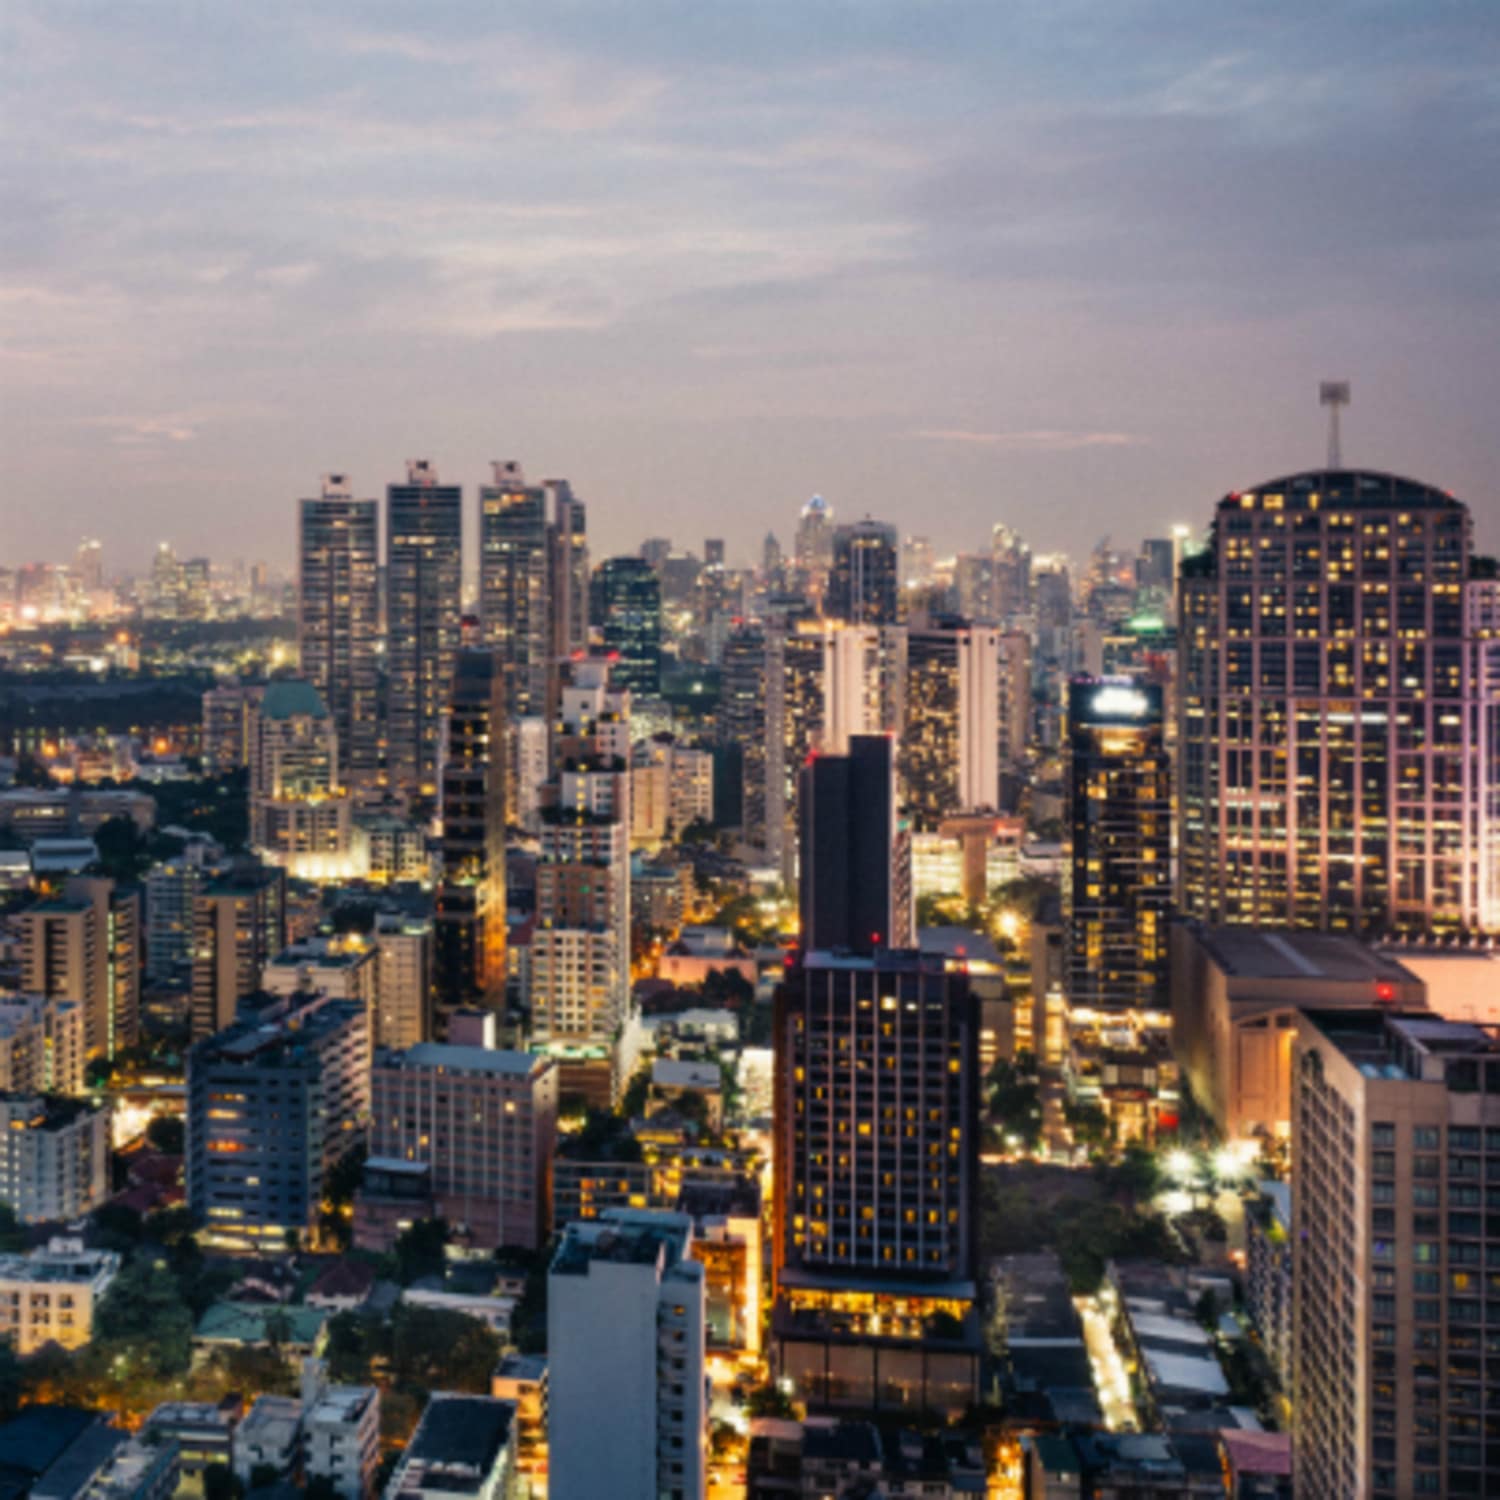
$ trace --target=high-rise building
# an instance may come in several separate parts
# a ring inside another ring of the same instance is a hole
[[[767,639],[762,629],[743,625],[732,632],[726,642],[721,664],[721,688],[717,722],[719,744],[728,752],[739,756],[741,792],[740,825],[742,843],[751,851],[763,851],[767,845]]]
[[[1031,609],[1031,552],[1026,543],[1010,528],[1002,522],[993,527],[991,549],[995,611],[998,622],[1006,626],[1017,617],[1025,615]]]
[[[1185,913],[1215,924],[1285,925],[1361,932],[1478,929],[1489,922],[1492,898],[1482,813],[1496,773],[1482,736],[1481,669],[1474,657],[1494,653],[1469,613],[1475,594],[1493,587],[1475,575],[1468,508],[1437,489],[1391,475],[1341,470],[1295,474],[1221,500],[1208,549],[1182,562],[1178,696],[1180,904]]]
[[[283,1251],[289,1235],[303,1235],[316,1225],[326,1172],[363,1141],[370,1106],[370,1052],[367,1008],[359,1001],[291,996],[263,1006],[192,1046],[187,1059],[187,1198],[191,1217],[211,1244],[241,1251]]]
[[[377,998],[373,1016],[373,1045],[378,1048],[407,1048],[429,1040],[432,1032],[433,950],[433,926],[429,920],[392,913],[378,913],[373,938],[378,957]]]
[[[98,1098],[88,1101],[54,1095],[0,1092],[0,1198],[22,1223],[66,1223],[91,1212],[104,1201],[110,1190],[109,1161],[109,1111]]]
[[[413,460],[407,464],[407,483],[387,486],[387,649],[388,701],[385,773],[392,786],[436,791],[442,719],[459,646],[462,560],[461,487],[440,484],[436,470],[428,460]]]
[[[804,621],[794,628],[777,628],[765,632],[765,832],[764,861],[779,868],[788,884],[795,878],[795,802],[797,773],[809,754],[821,744],[826,709],[824,636],[820,627]]]
[[[820,598],[826,586],[828,574],[833,562],[833,509],[821,495],[813,495],[802,510],[794,541],[794,562],[813,594]]]
[[[907,630],[905,685],[900,754],[900,803],[915,832],[934,832],[954,813],[997,808],[999,800],[1000,697],[1002,665],[999,630],[955,622]]]
[[[79,1094],[84,1091],[86,1054],[83,1005],[77,1001],[29,996],[0,998],[0,1089],[21,1094]]]
[[[377,1056],[372,1076],[370,1157],[424,1167],[420,1216],[437,1217],[464,1228],[469,1243],[485,1247],[512,1246],[536,1249],[545,1243],[551,1231],[549,1188],[556,1119],[558,1070],[550,1059],[530,1053],[427,1043]],[[356,1205],[356,1232],[362,1247],[388,1249],[415,1212],[410,1196],[384,1200],[367,1190]]]
[[[348,478],[342,474],[324,475],[320,497],[300,500],[298,636],[300,671],[328,706],[339,752],[334,774],[341,783],[356,784],[373,781],[379,772],[378,665],[379,600],[378,595],[377,501],[353,498]]]
[[[685,1214],[613,1208],[595,1220],[570,1225],[551,1263],[548,1281],[548,1387],[549,1493],[553,1500],[593,1500],[606,1495],[622,1500],[702,1500],[706,1485],[708,1425],[704,1265],[692,1258],[693,1220]]]
[[[233,1023],[239,1001],[257,990],[263,968],[286,947],[286,871],[253,864],[240,864],[208,882],[196,896],[194,918],[191,1024],[194,1039],[211,1036]]]
[[[505,798],[505,677],[499,652],[491,648],[461,651],[451,690],[441,783],[442,801],[441,873],[436,904],[436,982],[440,1022],[455,1008],[478,1003],[495,1012],[504,1009],[506,975]]]
[[[223,852],[218,845],[202,837],[190,840],[179,853],[152,866],[144,878],[146,975],[154,981],[165,981],[190,970],[192,958],[194,904],[199,889],[210,879]]]
[[[552,505],[551,540],[552,555],[551,586],[552,652],[554,660],[560,663],[588,645],[588,607],[590,575],[585,503],[574,496],[570,483],[562,478],[543,481]]]
[[[611,657],[611,681],[641,696],[655,696],[660,692],[661,664],[662,611],[660,579],[651,567],[640,557],[621,556],[604,560],[596,571],[604,648]]]
[[[999,638],[1000,667],[999,728],[1000,732],[999,753],[1001,774],[1014,771],[1024,763],[1031,742],[1033,699],[1030,638],[1022,631],[1003,631]]]
[[[1394,1014],[1386,1010],[1307,1012],[1300,1018],[1293,1057],[1292,1300],[1291,1382],[1294,1426],[1294,1476],[1297,1493],[1325,1498],[1483,1495],[1497,1470],[1493,1431],[1500,1414],[1487,1319],[1500,1240],[1485,1197],[1500,1154],[1500,1047],[1493,1030],[1429,1016]]]
[[[83,1010],[85,1047],[89,1057],[110,1057],[135,1041],[139,1024],[141,919],[139,892],[104,877],[75,876],[67,880],[61,896],[37,902],[21,914],[23,990],[44,999],[76,1001]]]
[[[572,683],[562,691],[561,728],[554,745],[556,771],[541,813],[540,856],[536,874],[536,925],[531,944],[531,1009],[534,1041],[547,1048],[608,1048],[629,1009],[630,834],[629,695],[608,687],[606,662],[590,659],[572,663]]]
[[[494,483],[480,488],[480,599],[484,642],[498,651],[505,670],[507,713],[513,717],[546,713],[548,669],[553,647],[550,615],[551,575],[547,489],[527,485],[518,462],[494,463]]]
[[[1070,1003],[1085,1009],[1165,1011],[1168,1007],[1171,822],[1170,767],[1164,737],[1162,690],[1157,686],[1124,679],[1072,681],[1068,699],[1068,781],[1071,884],[1069,903],[1067,984]]]
[[[340,756],[335,722],[316,688],[307,681],[277,678],[248,710],[250,844],[264,861],[285,867],[293,877],[320,879],[352,874],[352,802],[337,780]]]
[[[899,825],[896,812],[893,743],[886,735],[853,735],[846,755],[814,754],[801,770],[798,803],[800,864],[799,881],[801,942],[805,949],[869,954],[882,947],[907,948],[913,939],[909,837]]]
[[[918,1408],[955,1416],[974,1401],[981,1345],[973,1275],[978,1154],[978,1009],[965,973],[936,955],[885,950],[864,956],[808,951],[791,965],[776,1002],[774,1213],[777,1300],[771,1328],[775,1372],[812,1408]]]
[[[249,715],[264,691],[264,684],[244,684],[230,678],[205,691],[202,698],[202,762],[205,775],[220,775],[249,766]]]
[[[895,625],[900,617],[897,532],[894,526],[868,519],[839,527],[834,531],[832,565],[827,594],[827,613],[833,618],[858,624]]]

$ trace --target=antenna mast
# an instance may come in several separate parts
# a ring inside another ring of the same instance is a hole
[[[1320,383],[1320,403],[1329,408],[1328,470],[1336,470],[1342,468],[1340,436],[1340,409],[1351,402],[1351,389],[1349,381],[1325,381]]]

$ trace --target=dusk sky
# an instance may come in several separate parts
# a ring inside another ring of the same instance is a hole
[[[980,547],[997,520],[1080,558],[1106,532],[1129,546],[1180,519],[1202,524],[1222,492],[1320,463],[1326,448],[1318,379],[1352,379],[1345,459],[1440,484],[1473,504],[1481,546],[1500,549],[1500,8],[1496,4],[1063,0],[481,4],[6,3],[0,9],[0,446],[0,564],[67,556],[85,533],[102,536],[109,570],[139,568],[162,538],[186,554],[292,562],[294,500],[335,469],[373,496],[419,455],[472,492],[492,458],[519,458],[533,477],[566,475],[587,504],[596,559],[660,534],[700,551],[704,534],[727,537],[731,562],[750,562],[769,527],[789,546],[800,505],[817,490],[844,520],[870,513],[947,550]]]

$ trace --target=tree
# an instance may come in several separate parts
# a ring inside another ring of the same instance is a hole
[[[619,1108],[620,1114],[627,1119],[635,1119],[644,1115],[649,1097],[651,1084],[651,1069],[648,1064],[638,1069],[632,1077],[621,1097]]]
[[[94,1318],[93,1342],[108,1366],[126,1373],[133,1369],[149,1377],[162,1378],[180,1374],[189,1367],[194,1318],[180,1296],[177,1282],[163,1261],[139,1258],[120,1272],[101,1301]]]
[[[1017,1137],[1023,1149],[1032,1150],[1040,1143],[1042,1134],[1042,1109],[1039,1084],[1034,1080],[1024,1079],[1012,1065],[1002,1060],[994,1065],[989,1075],[991,1115],[1004,1135]]]
[[[21,1363],[10,1340],[0,1340],[0,1418],[8,1419],[14,1415],[19,1408],[24,1386],[24,1379]]]
[[[24,1226],[20,1223],[13,1207],[7,1203],[0,1202],[0,1253],[22,1253],[29,1247],[29,1239]]]
[[[448,1226],[443,1219],[422,1219],[414,1222],[399,1235],[394,1248],[401,1285],[408,1285],[424,1276],[442,1274],[445,1261],[444,1253],[449,1233]]]
[[[220,1463],[211,1463],[203,1471],[203,1482],[204,1500],[240,1500],[244,1493],[244,1487],[227,1464]]]
[[[1069,1101],[1064,1106],[1065,1117],[1076,1139],[1080,1144],[1098,1149],[1108,1145],[1113,1137],[1113,1130],[1107,1114],[1098,1104]]]
[[[1160,1188],[1161,1174],[1156,1157],[1151,1150],[1138,1142],[1132,1142],[1126,1146],[1119,1159],[1112,1163],[1101,1163],[1095,1170],[1109,1192],[1133,1206],[1150,1200]]]
[[[168,1155],[183,1155],[185,1148],[185,1122],[180,1116],[166,1115],[154,1115],[146,1127],[147,1142],[156,1150]]]
[[[133,819],[123,815],[110,818],[100,825],[93,836],[98,853],[98,867],[102,873],[121,883],[131,883],[139,880],[149,866],[151,856],[145,840]]]
[[[447,1309],[401,1303],[390,1320],[390,1367],[394,1383],[401,1388],[425,1393],[440,1389],[489,1394],[492,1375],[503,1348],[500,1339],[484,1322]]]
[[[791,1418],[794,1414],[791,1402],[785,1393],[775,1384],[767,1384],[751,1391],[746,1398],[746,1413],[751,1417],[766,1417]]]
[[[140,1243],[143,1236],[143,1220],[139,1212],[124,1205],[106,1202],[91,1215],[92,1239],[97,1247],[124,1253],[131,1251]]]
[[[709,968],[700,988],[700,993],[705,1004],[711,1008],[723,1008],[742,1009],[752,1004],[755,997],[754,987],[738,969]]]

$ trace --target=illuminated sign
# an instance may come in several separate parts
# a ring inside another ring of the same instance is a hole
[[[1145,717],[1149,711],[1149,701],[1146,695],[1138,689],[1118,684],[1105,684],[1095,692],[1090,701],[1090,708],[1093,713],[1101,716],[1139,718]]]

